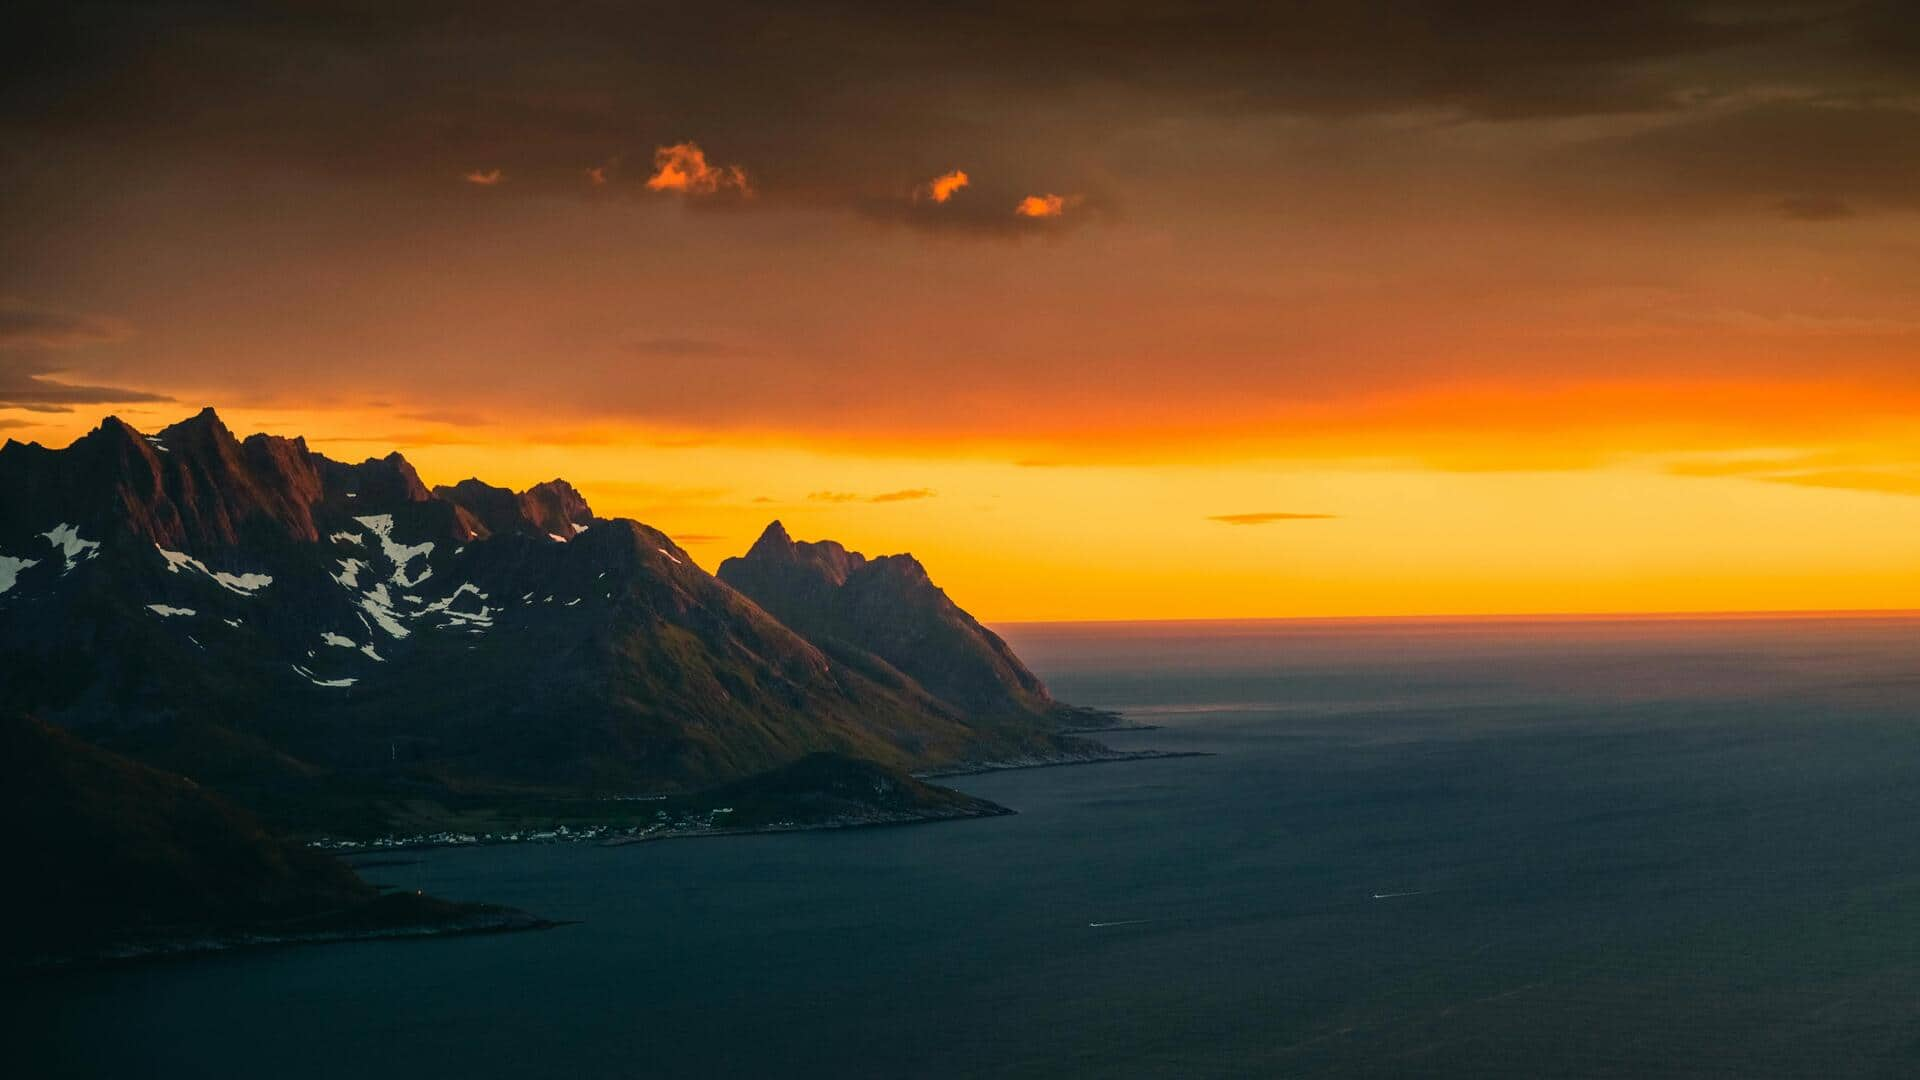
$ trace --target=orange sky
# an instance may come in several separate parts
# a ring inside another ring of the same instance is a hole
[[[559,29],[483,3],[450,22],[421,10],[356,14],[351,31],[227,16],[220,32],[185,36],[76,3],[70,46],[1,97],[0,434],[62,445],[110,411],[152,429],[213,403],[236,429],[299,433],[341,458],[404,450],[430,482],[574,480],[602,513],[634,514],[678,536],[710,568],[778,516],[798,535],[920,555],[956,598],[988,619],[1876,608],[1920,608],[1920,127],[1909,39],[1871,5],[1788,3],[1699,14],[1691,4],[1480,6],[1459,34],[1402,35],[1416,0],[1372,0],[1284,18],[1257,4],[1231,19],[1061,9],[1011,34],[962,13],[875,7],[855,24],[790,6],[736,4],[767,32],[743,37],[685,13],[645,26],[598,7]]]

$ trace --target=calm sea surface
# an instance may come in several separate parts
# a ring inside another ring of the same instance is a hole
[[[916,827],[602,847],[526,846],[425,852],[364,872],[372,880],[584,922],[539,934],[291,949],[48,979],[7,1012],[29,1076],[354,1077],[1555,1075],[1920,1075],[1920,620],[1010,626],[1006,635],[1066,701],[1121,709],[1160,730],[1112,736],[1112,745],[1207,751],[1216,756],[1003,773],[964,779],[959,785],[1021,811],[1007,818]]]

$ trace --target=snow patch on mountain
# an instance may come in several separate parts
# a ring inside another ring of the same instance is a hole
[[[383,584],[362,597],[359,606],[382,630],[395,639],[403,639],[409,636],[410,632],[400,621],[397,614],[388,601]]]
[[[419,614],[423,616],[436,613],[464,624],[479,626],[492,626],[492,608],[486,602],[488,595],[470,582],[461,585],[447,596],[426,605]],[[453,610],[453,605],[466,595],[473,595],[480,603],[478,612],[459,611]],[[441,623],[442,628],[453,624]]]
[[[267,574],[251,573],[236,574],[212,570],[199,560],[183,553],[156,546],[156,550],[165,558],[170,573],[180,573],[184,569],[192,569],[210,578],[228,590],[243,596],[252,596],[260,589],[272,584],[273,578]]]
[[[39,564],[37,560],[0,555],[0,594],[4,594],[15,585],[20,571]]]
[[[383,552],[393,565],[392,583],[404,587],[416,586],[432,575],[431,566],[424,566],[418,576],[409,576],[406,570],[413,559],[429,557],[435,545],[431,541],[408,545],[395,540],[392,535],[394,522],[392,515],[371,515],[354,518],[378,538]]]
[[[196,610],[162,604],[148,604],[147,609],[162,617],[191,616],[196,614]]]
[[[337,679],[320,679],[310,670],[300,665],[291,665],[295,671],[316,686],[334,688],[344,688],[353,686],[358,680],[350,677]]]
[[[330,631],[322,632],[322,640],[325,645],[355,650],[377,662],[385,662],[385,658],[379,655],[376,649],[371,643],[363,645],[344,635]]]
[[[76,526],[63,523],[41,535],[64,555],[66,563],[64,573],[72,570],[81,559],[95,557],[101,546],[99,542],[82,539],[78,534]]]

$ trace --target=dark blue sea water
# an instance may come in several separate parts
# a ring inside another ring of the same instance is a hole
[[[1216,756],[990,774],[960,784],[1021,811],[1014,817],[918,827],[670,842],[619,848],[532,846],[433,851],[367,876],[452,897],[502,902],[583,924],[538,934],[292,949],[49,979],[11,1010],[31,1075],[248,1077],[1047,1076],[1828,1076],[1920,1074],[1920,620],[1276,624],[1007,627],[1008,637],[1067,701],[1116,708],[1162,729],[1112,737],[1113,745],[1209,751]]]

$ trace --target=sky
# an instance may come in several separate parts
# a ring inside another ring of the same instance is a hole
[[[872,553],[913,551],[958,601],[988,620],[1920,608],[1920,25],[1898,3],[1346,0],[1340,3],[389,3],[27,2],[0,12],[0,436],[62,446],[112,413],[152,430],[213,404],[236,430],[296,434],[349,461],[401,449],[429,482],[572,480],[602,514],[634,515],[676,536],[706,567],[745,549],[769,520]]]

